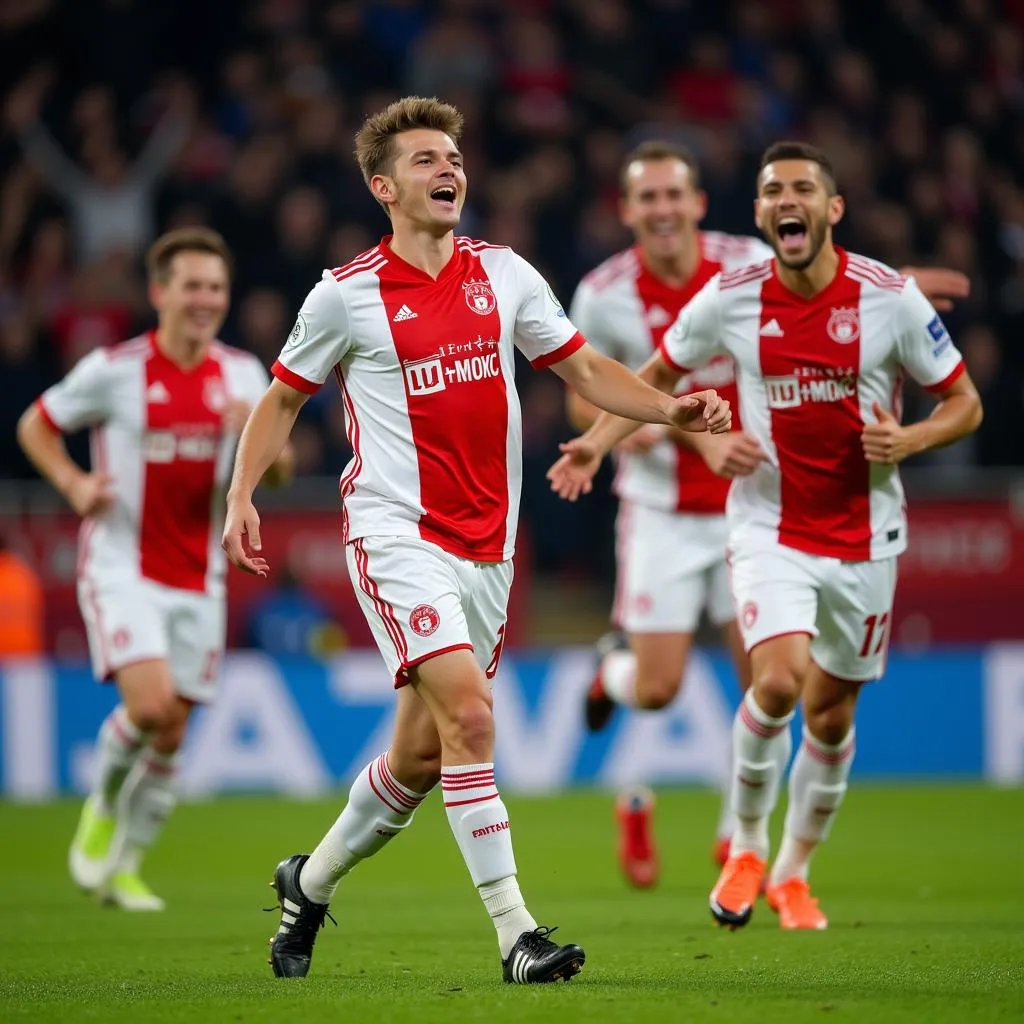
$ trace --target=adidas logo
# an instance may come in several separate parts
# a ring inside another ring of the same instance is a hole
[[[171,398],[170,394],[166,386],[160,381],[155,381],[146,391],[147,403],[164,404],[170,402]]]
[[[419,317],[418,314],[410,309],[407,305],[403,304],[394,316],[393,318],[393,322],[399,322]]]
[[[777,320],[773,318],[761,327],[759,332],[761,336],[774,337],[782,337],[784,333]]]

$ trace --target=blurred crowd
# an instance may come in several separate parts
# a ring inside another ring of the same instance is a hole
[[[466,114],[465,153],[470,185],[462,232],[511,245],[540,268],[566,303],[582,274],[630,241],[617,216],[618,172],[624,152],[646,137],[667,137],[689,146],[699,158],[710,203],[706,227],[751,234],[753,183],[760,150],[778,137],[810,138],[832,156],[850,211],[836,235],[841,243],[894,265],[942,264],[970,276],[973,296],[947,318],[987,404],[982,432],[936,460],[947,466],[1024,466],[1024,305],[1024,0],[587,0],[181,0],[168,4],[131,0],[8,0],[0,5],[0,73],[5,94],[0,156],[0,478],[31,475],[12,438],[17,415],[38,393],[95,345],[110,344],[151,323],[139,256],[159,231],[204,222],[222,231],[237,256],[234,304],[224,339],[273,361],[304,295],[326,267],[341,265],[386,233],[386,220],[363,186],[351,154],[353,133],[364,115],[405,92],[441,96]],[[524,514],[538,568],[568,570],[589,564],[596,543],[607,549],[609,504],[595,500],[583,511],[550,498],[542,474],[568,430],[556,377],[521,374],[526,456]],[[300,474],[337,474],[347,456],[340,401],[327,389],[307,407],[295,434]]]

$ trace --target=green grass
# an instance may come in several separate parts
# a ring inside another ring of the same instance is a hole
[[[650,892],[630,892],[616,874],[609,797],[592,792],[547,799],[509,799],[521,878],[532,911],[544,923],[561,925],[558,937],[584,944],[589,960],[572,984],[525,988],[502,985],[493,933],[465,872],[436,795],[421,809],[414,829],[345,880],[332,908],[340,926],[321,933],[311,977],[303,981],[278,981],[266,965],[266,941],[276,926],[277,915],[259,913],[274,900],[267,883],[278,858],[313,845],[336,814],[336,804],[241,798],[180,807],[147,865],[147,879],[170,903],[165,914],[134,916],[102,909],[74,890],[65,873],[66,848],[78,809],[69,803],[38,807],[0,805],[0,964],[0,1021],[272,1021],[437,1022],[673,1021],[700,1022],[888,1021],[957,1022],[1024,1020],[1024,792],[958,787],[889,788],[856,787],[814,869],[815,887],[832,924],[826,933],[783,934],[763,904],[747,928],[734,934],[713,929],[706,902],[715,873],[707,858],[716,797],[704,792],[661,793],[657,826],[664,864],[661,884]]]

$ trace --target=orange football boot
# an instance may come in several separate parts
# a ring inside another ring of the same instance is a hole
[[[646,788],[639,788],[621,794],[616,803],[616,816],[619,828],[618,857],[621,869],[631,884],[638,888],[648,888],[655,884],[659,875],[659,863],[651,828],[654,803],[654,794]]]
[[[769,905],[778,915],[781,928],[788,930],[825,930],[829,924],[827,918],[820,909],[817,900],[811,896],[808,882],[798,877],[792,877],[776,885],[769,884],[766,889],[766,898]]]
[[[766,868],[766,862],[751,852],[744,852],[729,857],[710,896],[709,904],[712,915],[720,925],[733,929],[746,925],[750,919],[754,905],[758,897]]]

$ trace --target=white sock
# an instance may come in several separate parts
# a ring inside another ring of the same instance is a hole
[[[103,722],[97,740],[94,780],[91,795],[101,813],[107,815],[115,814],[118,798],[127,777],[147,741],[147,734],[135,726],[130,720],[123,704],[119,704]]]
[[[341,878],[362,860],[372,856],[412,823],[414,812],[427,794],[416,792],[399,783],[390,770],[386,752],[364,767],[351,786],[347,804],[336,821],[302,867],[299,878],[300,887],[307,898],[316,903],[329,903]]]
[[[637,707],[637,702],[635,682],[636,674],[636,655],[630,650],[613,650],[602,659],[600,670],[601,685],[607,697],[618,704],[630,707]]]
[[[757,703],[752,689],[747,692],[734,720],[733,735],[733,749],[732,808],[737,817],[737,827],[731,841],[731,856],[750,851],[763,860],[767,859],[769,851],[768,820],[777,800],[781,777],[780,765],[782,752],[788,759],[788,726],[793,713],[777,718],[767,715]]]
[[[494,782],[493,763],[443,767],[441,781],[446,811],[450,825],[471,876],[495,925],[501,956],[506,959],[519,936],[536,928],[536,923],[527,910],[516,879],[516,867],[507,812]]]
[[[770,875],[771,884],[776,884],[793,877],[806,879],[811,856],[817,845],[827,837],[836,813],[844,798],[855,751],[855,729],[851,730],[838,745],[825,744],[813,736],[805,727],[802,742],[797,754],[790,777],[789,800],[782,843]]]
[[[118,863],[122,870],[137,871],[143,854],[155,841],[176,803],[176,754],[161,754],[151,748],[146,748],[137,761],[122,790],[117,809],[118,816],[125,824],[125,839]]]

